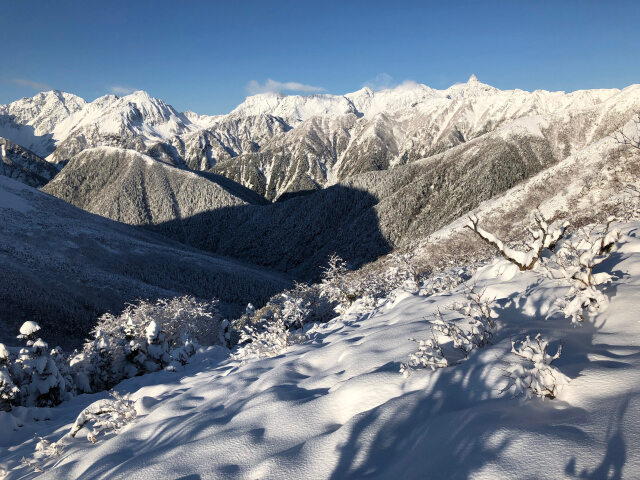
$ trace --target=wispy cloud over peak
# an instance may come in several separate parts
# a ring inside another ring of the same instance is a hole
[[[255,80],[250,81],[247,86],[248,93],[252,95],[269,92],[284,92],[286,91],[308,93],[317,93],[326,90],[322,87],[321,87],[304,84],[297,82],[281,82],[269,79],[263,84],[261,84]]]
[[[127,95],[137,90],[136,88],[120,85],[113,85],[108,87],[109,92],[116,95]]]
[[[45,91],[52,90],[52,87],[44,83],[22,78],[9,78],[8,80],[12,83],[35,90],[40,91]]]

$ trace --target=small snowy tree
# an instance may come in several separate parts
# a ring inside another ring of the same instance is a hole
[[[21,328],[19,338],[26,342],[26,346],[21,348],[11,368],[11,375],[15,384],[19,387],[19,404],[29,406],[54,406],[61,402],[67,391],[67,384],[63,375],[59,370],[55,360],[50,354],[47,343],[40,338],[33,340],[35,333],[41,329],[35,322],[25,322]]]
[[[619,229],[611,229],[615,217],[609,217],[604,226],[594,226],[582,228],[564,241],[556,253],[550,258],[543,262],[544,272],[548,277],[562,282],[570,287],[569,292],[565,298],[559,300],[556,305],[566,317],[571,318],[573,324],[580,324],[584,319],[584,309],[591,311],[602,310],[606,308],[608,300],[602,291],[597,288],[612,281],[612,275],[606,272],[594,273],[594,269],[608,258],[615,248],[620,235]]]
[[[9,410],[17,401],[20,390],[15,384],[11,376],[9,369],[12,362],[10,353],[4,344],[0,343],[0,410]]]
[[[533,216],[537,227],[536,229],[528,228],[532,238],[526,245],[526,251],[517,250],[506,246],[503,242],[493,235],[480,227],[478,218],[474,215],[469,216],[469,222],[466,226],[479,236],[483,241],[496,248],[504,258],[518,266],[521,271],[531,270],[535,267],[542,255],[544,249],[553,250],[558,241],[564,237],[568,224],[567,222],[548,224],[541,214],[536,211]]]
[[[19,334],[17,338],[26,341],[27,346],[31,346],[35,341],[37,332],[41,330],[41,328],[36,322],[32,321],[27,321],[22,324],[19,330]]]
[[[514,397],[523,396],[530,399],[533,395],[552,399],[556,397],[564,385],[568,383],[569,379],[551,364],[560,357],[563,345],[559,345],[555,355],[547,354],[548,341],[543,339],[539,332],[533,341],[527,336],[525,340],[521,342],[512,341],[512,347],[511,352],[519,358],[519,362],[510,364],[507,370],[507,377],[509,382],[502,392],[509,391],[513,392]]]
[[[337,304],[339,308],[348,307],[355,298],[354,292],[349,287],[347,279],[348,270],[345,261],[336,254],[332,254],[329,258],[327,267],[323,271],[322,280],[320,286],[323,296],[327,297],[329,301]]]

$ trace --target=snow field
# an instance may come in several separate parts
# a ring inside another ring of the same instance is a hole
[[[640,469],[640,457],[634,448],[640,436],[640,321],[640,254],[639,223],[624,224],[621,246],[599,268],[617,276],[605,291],[611,303],[577,328],[560,315],[544,320],[554,300],[567,290],[533,272],[520,273],[502,259],[482,268],[467,283],[495,300],[498,326],[492,345],[474,351],[465,362],[439,370],[419,369],[404,379],[398,368],[416,348],[407,338],[425,339],[431,336],[428,321],[433,314],[465,299],[464,285],[449,293],[425,296],[406,293],[371,314],[359,314],[356,308],[327,323],[310,327],[308,342],[291,346],[285,354],[270,358],[230,361],[226,350],[218,346],[202,352],[179,373],[161,372],[126,380],[117,387],[118,392],[132,392],[138,417],[116,435],[101,437],[95,446],[79,435],[56,459],[38,459],[44,478],[286,478],[633,478]],[[536,398],[525,401],[499,392],[506,386],[505,369],[516,358],[510,353],[511,341],[540,333],[550,341],[553,354],[561,341],[564,350],[554,365],[571,380],[555,400]],[[50,420],[31,421],[27,410],[20,428],[11,431],[2,413],[0,467],[7,470],[7,478],[29,478],[37,473],[19,465],[20,457],[34,458],[35,432],[53,442],[67,432],[82,409],[98,399],[105,398],[106,394],[82,395],[47,411]]]

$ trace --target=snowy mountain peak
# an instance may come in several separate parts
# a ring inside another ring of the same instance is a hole
[[[480,83],[478,79],[475,74],[471,74],[471,75],[468,80],[467,83],[468,84]]]

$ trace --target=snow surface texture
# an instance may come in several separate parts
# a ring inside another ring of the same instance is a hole
[[[68,433],[85,407],[107,397],[107,393],[81,396],[52,409],[16,409],[15,415],[0,414],[0,468],[7,470],[7,478],[29,478],[44,470],[43,478],[403,478],[539,478],[635,478],[640,468],[640,455],[635,447],[640,431],[640,327],[636,312],[640,311],[640,222],[623,225],[618,249],[598,267],[616,277],[604,292],[611,298],[607,310],[597,312],[577,329],[561,315],[544,320],[555,300],[567,290],[533,272],[520,272],[502,259],[481,268],[466,284],[452,291],[429,296],[407,293],[365,315],[356,306],[332,321],[306,330],[309,340],[269,359],[228,360],[228,351],[219,346],[202,352],[180,373],[159,372],[125,381],[116,388],[120,392],[132,392],[137,417],[126,426],[118,422],[119,433],[99,437],[96,446],[78,435],[58,452],[45,449]],[[491,344],[472,352],[466,361],[446,368],[417,370],[406,379],[399,372],[400,366],[416,348],[408,338],[429,339],[429,320],[439,311],[464,301],[468,285],[473,285],[494,301],[497,328]],[[526,400],[499,393],[507,386],[508,367],[515,361],[511,340],[533,339],[539,332],[549,343],[550,356],[562,345],[562,354],[552,363],[569,381],[554,400],[535,398]],[[46,442],[35,440],[34,433],[44,437]]]

